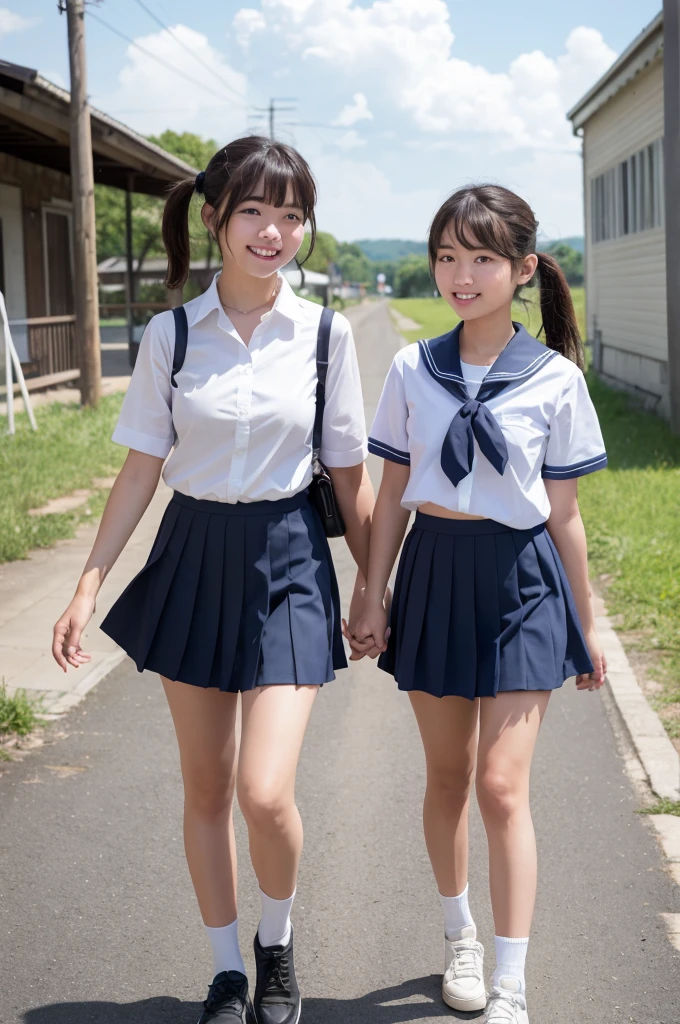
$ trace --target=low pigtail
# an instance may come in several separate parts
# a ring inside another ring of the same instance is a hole
[[[169,192],[162,217],[162,236],[168,259],[168,267],[165,286],[173,290],[182,288],[186,282],[189,274],[190,262],[189,213],[191,200],[196,186],[194,179],[185,179],[175,184]]]
[[[545,336],[547,346],[573,361],[582,371],[584,367],[584,353],[571,294],[567,281],[561,268],[553,256],[545,253],[537,253],[540,291],[540,305]]]

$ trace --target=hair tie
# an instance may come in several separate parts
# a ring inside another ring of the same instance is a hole
[[[194,185],[196,193],[203,194],[203,190],[205,177],[205,171],[202,171],[197,174]]]

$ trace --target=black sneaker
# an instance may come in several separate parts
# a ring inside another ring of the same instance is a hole
[[[204,1010],[197,1024],[207,1024],[214,1021],[220,1024],[257,1024],[248,992],[248,980],[240,971],[225,971],[218,974],[214,979],[210,987],[207,999],[204,1003]]]
[[[301,1012],[301,1000],[294,967],[293,944],[293,931],[287,946],[261,947],[257,933],[254,942],[257,976],[254,1003],[258,1024],[298,1024]]]

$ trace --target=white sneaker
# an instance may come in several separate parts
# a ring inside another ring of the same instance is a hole
[[[489,998],[487,1013],[484,1019],[485,1024],[529,1024],[525,998],[521,991],[521,985],[518,979],[508,976],[502,976],[499,981],[499,985],[492,988]]]
[[[483,972],[484,947],[474,938],[475,930],[472,926],[463,929],[463,937],[455,941],[445,940],[445,971],[442,984],[442,996],[445,1003],[451,1008],[461,1011],[471,1011],[483,1009],[487,1004]]]

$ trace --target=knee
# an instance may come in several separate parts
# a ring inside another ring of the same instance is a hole
[[[265,781],[239,783],[238,792],[239,805],[248,826],[267,831],[278,831],[283,827],[287,817],[294,803],[277,784],[269,784]]]
[[[455,817],[460,816],[469,799],[474,773],[474,765],[465,765],[455,771],[432,771],[428,773],[427,786],[427,799],[436,805],[438,812],[448,817]]]
[[[231,812],[234,790],[234,781],[232,773],[224,773],[214,769],[205,768],[184,772],[185,805],[194,813],[207,820],[218,820]]]
[[[513,780],[510,775],[496,769],[483,771],[477,780],[477,796],[481,814],[486,818],[491,818],[501,821],[508,821],[522,809],[526,801],[526,795],[523,787]]]

